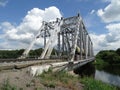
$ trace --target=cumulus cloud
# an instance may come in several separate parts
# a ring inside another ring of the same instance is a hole
[[[94,34],[91,34],[92,40],[93,38],[93,44],[94,42],[95,46],[94,48],[96,53],[101,50],[106,49],[104,50],[109,49],[115,49],[120,48],[120,44],[119,46],[120,40],[120,0],[102,0],[105,2],[109,2],[109,3],[104,9],[100,9],[97,11],[97,15],[105,22],[103,23],[107,23],[105,27],[107,29],[107,33],[105,34],[98,35]]]
[[[0,6],[4,6],[9,2],[7,0],[0,0]]]
[[[104,49],[107,45],[105,38],[106,34],[105,36],[104,34],[98,35],[94,33],[91,33],[90,36],[93,43],[93,48],[94,46],[93,50],[94,48],[94,54],[97,54],[99,51]]]
[[[115,42],[120,41],[120,23],[116,23],[118,24],[110,24],[105,27],[107,28],[109,32],[106,37],[107,41],[110,42]]]
[[[33,40],[34,36],[38,33],[40,26],[41,28],[42,22],[43,21],[52,21],[57,19],[55,18],[61,18],[62,15],[61,14],[59,10],[59,9],[54,6],[52,6],[48,8],[44,8],[46,9],[44,10],[37,8],[33,8],[32,10],[28,11],[27,15],[23,18],[22,22],[17,26],[16,26],[9,22],[4,22],[0,24],[0,26],[2,30],[4,33],[3,35],[5,36],[1,39],[4,39],[5,42],[2,44],[5,45],[8,44],[8,48],[21,48],[25,48],[26,45],[31,44],[29,43]],[[3,47],[1,43],[0,49],[1,48],[5,48],[4,46]],[[39,44],[43,44],[44,43],[39,41]],[[43,40],[41,39],[40,39],[41,41]],[[38,45],[38,42],[37,43]],[[15,44],[15,47],[14,46]]]
[[[106,29],[108,29],[108,33],[106,34],[102,34],[98,35],[94,33],[91,33],[90,35],[93,42],[95,54],[101,50],[105,50],[114,49],[120,48],[120,44],[119,46],[120,40],[120,23],[116,23],[118,24],[110,24],[106,26]]]
[[[107,23],[113,22],[120,21],[120,0],[111,0],[109,5],[108,5],[103,9],[99,9],[97,13],[99,17],[101,17],[102,20]],[[107,1],[108,1],[109,0],[107,0]]]

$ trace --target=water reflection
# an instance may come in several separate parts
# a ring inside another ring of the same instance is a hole
[[[112,84],[120,87],[120,76],[113,75],[109,73],[102,71],[96,70],[95,75],[95,79],[100,80],[106,83]]]
[[[85,76],[89,76],[92,77],[90,76],[94,77],[95,75],[95,69],[94,65],[93,65],[90,63],[87,64],[74,70],[74,73],[78,74],[82,77]]]
[[[115,75],[119,75],[120,77],[120,65],[110,65],[106,66],[96,65],[96,69],[100,71],[102,71]]]
[[[86,76],[90,77],[88,76],[92,77],[91,76],[98,80],[100,80],[106,83],[112,84],[116,86],[120,87],[120,66],[101,66],[103,67],[99,66],[96,66],[90,63],[87,64],[83,66],[78,68],[79,69],[74,70],[75,73],[80,75],[81,77]]]

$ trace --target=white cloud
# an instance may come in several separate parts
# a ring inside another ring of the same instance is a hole
[[[120,0],[111,0],[110,4],[103,9],[99,9],[97,13],[98,15],[99,16],[100,16],[103,21],[107,23],[113,22],[120,21]]]
[[[111,50],[115,49],[120,48],[120,23],[115,23],[117,24],[110,24],[106,26],[106,29],[108,29],[108,33],[106,34],[102,34],[98,35],[94,33],[91,33],[90,35],[93,42],[95,54],[101,50],[106,50],[113,49]]]
[[[95,13],[95,10],[93,10],[89,13],[91,14]]]
[[[3,7],[9,2],[6,0],[0,0],[0,6],[4,6]]]
[[[120,41],[120,23],[116,23],[118,24],[110,24],[105,27],[107,28],[109,32],[106,37],[107,41],[110,42],[115,42]]]
[[[101,37],[103,34],[99,35],[94,34],[94,36],[92,33],[93,38],[93,41],[95,45],[94,50],[95,48],[95,52],[97,52],[104,49],[113,49],[111,50],[115,49],[120,48],[120,44],[119,46],[120,40],[120,0],[102,0],[105,2],[109,2],[109,4],[103,9],[99,9],[97,12],[97,14],[100,18],[101,16],[101,19],[106,23],[110,23],[108,24],[107,24],[105,28],[109,31],[105,34],[104,35],[104,37]],[[101,40],[103,41],[100,41]]]
[[[62,15],[61,14],[59,10],[59,9],[54,6],[52,6],[48,8],[44,8],[46,9],[44,10],[37,8],[33,8],[32,10],[28,11],[27,15],[23,18],[22,22],[17,26],[13,25],[9,22],[4,22],[0,24],[1,29],[2,29],[4,33],[3,37],[4,36],[2,39],[4,40],[4,43],[0,45],[0,49],[5,48],[13,49],[14,47],[14,49],[18,48],[16,49],[21,48],[25,48],[26,45],[26,48],[29,43],[30,45],[30,43],[33,39],[34,37],[38,32],[43,20],[45,21],[49,21],[56,20],[56,18],[61,18]],[[5,47],[2,45],[6,45],[6,44],[9,46]],[[39,42],[39,44],[43,44],[43,42]],[[41,38],[40,40],[42,40]],[[37,43],[38,45],[38,42]]]
[[[91,33],[90,36],[93,43],[94,54],[98,53],[99,51],[104,49],[104,47],[108,46],[105,44],[107,44],[105,39],[105,35],[104,34],[98,35],[94,33]]]

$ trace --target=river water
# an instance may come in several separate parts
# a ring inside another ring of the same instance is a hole
[[[75,70],[74,72],[80,75],[81,77],[86,76],[90,76],[91,78],[91,76],[98,80],[101,80],[103,82],[114,85],[118,87],[120,87],[120,65],[109,66],[105,66],[103,67],[102,65],[102,67],[99,65],[88,64]]]

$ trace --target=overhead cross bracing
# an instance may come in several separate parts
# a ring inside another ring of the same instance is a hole
[[[29,48],[26,49],[21,57],[18,58],[21,59],[28,57],[28,55],[33,46],[35,42],[38,38],[44,38],[44,49],[42,53],[39,58],[39,59],[50,58],[52,51],[56,44],[55,43],[57,40],[57,52],[58,56],[56,57],[60,58],[63,57],[70,61],[86,59],[90,57],[93,57],[93,45],[89,35],[86,29],[82,19],[80,15],[79,14],[76,16],[67,18],[63,18],[59,19],[57,17],[56,21],[50,22],[45,22],[44,20],[38,33],[35,37],[33,41],[30,45]],[[46,40],[47,36],[48,38],[49,37],[47,42]],[[52,30],[52,35],[51,33]]]

